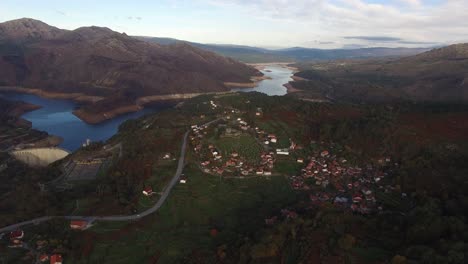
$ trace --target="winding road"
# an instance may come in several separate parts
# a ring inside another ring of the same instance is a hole
[[[47,216],[41,217],[7,226],[0,229],[0,233],[12,231],[24,226],[34,224],[38,224],[54,219],[80,220],[93,221],[131,221],[138,220],[155,212],[164,204],[173,188],[178,182],[183,171],[185,161],[187,142],[188,137],[190,130],[184,134],[182,143],[181,152],[179,159],[178,165],[175,174],[171,180],[162,193],[161,197],[154,206],[141,213],[130,215],[101,216]],[[211,124],[220,120],[221,119],[216,119],[200,126],[206,126]]]

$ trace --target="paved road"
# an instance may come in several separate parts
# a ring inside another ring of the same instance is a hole
[[[157,211],[163,204],[165,202],[174,186],[177,184],[182,173],[184,166],[186,151],[188,135],[190,131],[187,131],[184,135],[180,156],[177,169],[175,174],[168,185],[163,192],[162,195],[156,204],[151,208],[145,211],[138,214],[132,215],[101,216],[46,216],[26,221],[11,225],[6,227],[0,228],[0,233],[12,231],[24,226],[33,224],[37,224],[45,222],[55,218],[60,218],[70,220],[82,220],[93,221],[97,220],[102,221],[126,221],[137,220],[149,215]],[[218,121],[218,119],[205,124],[205,125],[209,125],[213,122]]]

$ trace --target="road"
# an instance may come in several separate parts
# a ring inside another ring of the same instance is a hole
[[[27,225],[38,224],[54,219],[80,220],[93,221],[131,221],[138,220],[155,212],[162,206],[168,197],[173,188],[179,180],[183,170],[185,161],[186,152],[188,136],[190,132],[189,129],[184,135],[181,148],[181,152],[178,164],[177,169],[174,176],[166,187],[157,203],[152,207],[143,212],[137,214],[131,215],[100,216],[47,216],[41,217],[7,226],[0,229],[0,233],[12,231]],[[221,119],[216,119],[200,126],[206,126],[211,124],[220,120]]]

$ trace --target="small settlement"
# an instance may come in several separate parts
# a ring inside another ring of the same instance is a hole
[[[219,124],[215,123],[208,126],[204,126],[192,125],[191,130],[190,141],[194,151],[200,160],[200,166],[203,171],[207,173],[229,177],[263,176],[271,176],[277,155],[288,155],[290,150],[277,149],[276,151],[271,145],[277,144],[277,137],[262,130],[257,127],[253,128],[250,124],[241,117],[233,118],[233,116],[240,115],[240,111],[235,109],[225,112],[225,116],[222,118],[223,124]],[[219,136],[222,138],[230,138],[235,140],[243,135],[246,135],[255,139],[255,143],[260,150],[257,157],[246,157],[235,151],[223,154],[221,150],[213,143],[208,143],[207,138],[213,137],[213,128],[209,126],[216,126],[216,129],[223,128],[223,133]]]
[[[239,178],[259,176],[268,176],[275,175],[275,164],[278,158],[292,160],[303,167],[299,172],[288,176],[293,189],[309,192],[309,198],[312,206],[319,206],[326,203],[335,205],[343,209],[362,214],[368,214],[383,209],[377,200],[376,192],[385,193],[392,193],[396,188],[385,183],[385,179],[396,164],[392,163],[390,157],[380,158],[376,166],[371,164],[363,166],[352,165],[345,158],[341,158],[333,153],[333,147],[322,142],[314,152],[304,155],[303,146],[296,143],[291,139],[287,139],[290,143],[289,147],[279,147],[280,138],[272,131],[266,131],[247,121],[248,114],[237,109],[229,108],[224,111],[220,122],[206,126],[191,125],[190,141],[194,151],[199,160],[200,169],[206,173],[226,177],[235,177]],[[258,158],[247,158],[237,151],[227,153],[217,146],[218,140],[212,140],[217,135],[218,139],[231,138],[238,139],[244,135],[252,136],[258,145],[263,150],[258,152]],[[261,108],[257,108],[254,118],[261,118],[265,115]],[[214,107],[221,107],[219,103],[211,101],[210,104]]]
[[[63,264],[63,259],[62,255],[54,252],[54,249],[47,253],[47,241],[41,240],[36,241],[35,246],[27,245],[29,244],[24,241],[25,237],[25,231],[18,229],[10,232],[8,237],[10,242],[9,248],[21,248],[26,249],[31,251],[35,257],[36,261],[33,263],[42,263],[59,264]]]

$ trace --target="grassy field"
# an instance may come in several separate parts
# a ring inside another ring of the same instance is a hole
[[[238,152],[240,156],[244,157],[250,162],[258,162],[260,159],[260,155],[263,149],[253,136],[247,134],[243,134],[239,137],[235,138],[222,138],[214,142],[221,152],[224,157],[228,157],[232,152]]]
[[[214,258],[217,246],[238,241],[244,236],[253,234],[264,225],[264,219],[295,200],[295,194],[288,184],[286,179],[281,177],[275,177],[269,180],[260,178],[245,180],[224,180],[201,173],[197,168],[187,167],[186,173],[189,183],[176,186],[166,203],[157,214],[148,217],[136,224],[132,224],[117,231],[113,223],[99,223],[92,229],[96,231],[97,238],[90,256],[82,256],[66,263],[148,263],[154,258],[159,259],[159,263],[172,263],[182,261],[186,256],[201,254],[206,259]],[[209,233],[211,229],[216,229],[219,233],[215,237]]]

